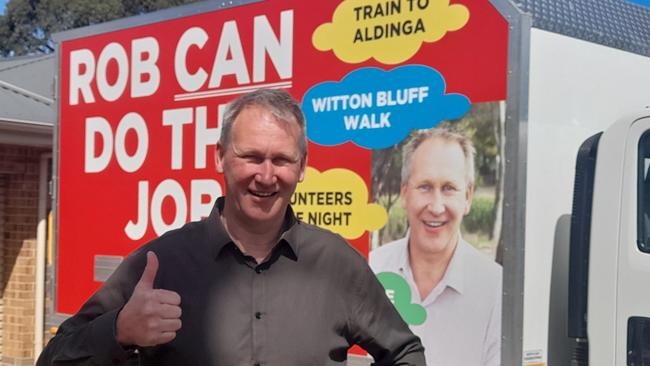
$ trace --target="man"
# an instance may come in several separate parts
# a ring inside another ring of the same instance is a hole
[[[370,265],[376,273],[393,272],[402,276],[410,286],[413,303],[421,305],[426,311],[426,320],[420,325],[411,325],[411,329],[421,338],[426,349],[425,353],[428,366],[462,365],[467,366],[500,365],[501,298],[502,276],[501,267],[468,244],[460,237],[460,227],[463,216],[469,213],[473,194],[474,166],[473,161],[475,152],[470,140],[464,136],[442,129],[431,129],[417,133],[405,149],[403,158],[401,192],[401,200],[407,214],[409,231],[406,237],[373,250],[370,255]]]
[[[116,365],[132,361],[147,365],[265,365],[336,365],[345,363],[348,347],[357,343],[374,355],[380,365],[425,365],[421,344],[402,321],[362,257],[339,236],[298,221],[289,206],[290,197],[303,177],[306,163],[305,122],[298,104],[284,91],[262,90],[242,96],[227,106],[216,154],[217,171],[224,173],[227,196],[218,199],[209,218],[167,233],[142,247],[127,258],[105,284],[74,317],[64,322],[39,359],[38,365]]]

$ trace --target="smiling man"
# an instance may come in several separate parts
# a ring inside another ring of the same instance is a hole
[[[421,305],[426,311],[426,319],[423,324],[411,325],[411,329],[421,338],[426,350],[427,366],[461,365],[466,366],[495,366],[500,364],[501,310],[501,286],[502,272],[500,266],[475,249],[461,238],[460,228],[463,217],[470,212],[473,193],[474,169],[474,149],[469,139],[462,135],[438,128],[417,132],[404,150],[402,167],[401,200],[407,214],[409,229],[407,237],[374,249],[370,255],[370,265],[376,273],[393,272],[403,277],[411,288],[412,302]]]
[[[289,204],[291,196],[304,175],[307,153],[304,117],[296,101],[284,91],[260,90],[240,97],[227,106],[216,154],[217,170],[224,174],[227,196],[218,199],[209,217],[169,232],[132,253],[75,316],[64,322],[39,359],[38,365],[108,365],[131,364],[153,365],[312,366],[345,364],[349,347],[358,344],[372,354],[379,365],[425,365],[422,345],[396,312],[363,257],[339,236],[297,220]]]

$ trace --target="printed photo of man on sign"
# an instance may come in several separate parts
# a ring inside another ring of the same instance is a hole
[[[495,195],[491,193],[489,175],[476,177],[475,168],[476,147],[469,137],[450,128],[462,130],[463,124],[448,123],[441,127],[416,131],[403,143],[393,147],[393,177],[375,181],[375,192],[388,192],[391,178],[395,187],[399,186],[399,193],[379,195],[378,199],[390,207],[389,223],[374,241],[381,240],[381,245],[370,252],[370,265],[386,289],[387,294],[411,329],[423,340],[428,365],[500,365],[502,267],[489,257],[496,251],[496,242],[490,229],[494,227],[493,216]],[[487,104],[476,115],[486,117],[486,112],[499,106]],[[382,155],[389,151],[376,151],[375,163],[382,161]],[[477,197],[477,179],[483,184]],[[483,126],[495,125],[484,118]],[[401,164],[395,161],[396,156],[401,156]],[[474,240],[474,245],[466,241],[466,237]],[[399,164],[399,178],[394,174]],[[375,165],[375,174],[381,166]],[[380,165],[385,169],[390,169],[384,164]],[[482,126],[480,122],[473,127]]]

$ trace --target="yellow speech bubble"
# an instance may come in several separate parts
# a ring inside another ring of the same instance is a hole
[[[325,23],[319,26],[312,35],[312,42],[317,49],[323,51],[333,50],[336,56],[341,60],[348,63],[360,63],[372,57],[383,64],[395,64],[408,60],[419,50],[422,42],[432,43],[442,39],[447,32],[461,29],[469,20],[469,10],[462,4],[450,5],[448,0],[345,0],[336,8],[331,23]]]
[[[307,167],[304,181],[299,184],[291,199],[291,203],[297,217],[306,222],[335,232],[347,239],[355,239],[359,237],[367,230],[376,230],[384,226],[387,221],[387,214],[385,208],[378,204],[368,202],[368,189],[362,178],[353,171],[338,168],[329,170],[322,173],[311,167]]]

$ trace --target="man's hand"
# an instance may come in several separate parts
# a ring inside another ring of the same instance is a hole
[[[176,331],[181,328],[181,319],[180,296],[176,292],[160,289],[154,289],[153,284],[159,265],[157,257],[154,252],[148,252],[146,265],[142,275],[135,287],[132,295],[118,315],[116,325],[116,339],[122,345],[153,346],[169,342],[176,337]]]

